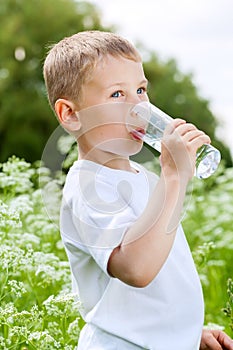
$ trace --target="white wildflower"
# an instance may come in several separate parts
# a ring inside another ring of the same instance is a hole
[[[18,196],[11,200],[10,204],[10,208],[12,211],[16,211],[21,214],[26,215],[31,212],[33,212],[33,203],[29,196],[30,195],[25,194],[23,195]]]

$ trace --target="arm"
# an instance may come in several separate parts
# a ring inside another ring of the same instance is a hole
[[[222,331],[218,330],[203,330],[202,335],[200,347],[200,350],[233,350],[233,341],[227,334]]]
[[[110,257],[108,265],[108,270],[111,275],[134,287],[144,287],[150,283],[157,274],[166,260],[174,241],[175,235],[179,222],[185,196],[187,185],[194,172],[196,153],[197,149],[204,143],[209,143],[209,138],[204,133],[198,130],[192,124],[186,124],[182,119],[176,119],[166,128],[163,139],[161,157],[161,176],[155,189],[143,213],[127,232],[120,246],[114,249]]]

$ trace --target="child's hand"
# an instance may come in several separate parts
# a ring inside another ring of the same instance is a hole
[[[172,174],[176,174],[179,176],[185,175],[188,180],[193,176],[195,168],[196,158],[196,153],[199,147],[200,147],[205,143],[210,143],[210,139],[204,132],[197,129],[193,124],[188,123],[181,119],[175,119],[166,127],[162,141],[162,148],[161,155],[160,159],[163,172],[168,175]]]
[[[203,330],[202,335],[200,347],[200,350],[233,350],[233,341],[227,334],[222,331],[218,330]]]

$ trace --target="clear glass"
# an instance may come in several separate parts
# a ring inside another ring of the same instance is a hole
[[[146,128],[145,133],[139,132],[144,142],[145,142],[161,153],[161,140],[163,136],[163,133],[167,125],[172,121],[171,117],[149,102],[143,102],[138,104],[133,107],[132,112],[137,115],[146,122]],[[211,145],[205,144],[197,150],[196,164],[196,168],[195,175],[198,178],[203,179],[207,178],[213,174],[217,169],[221,159],[221,155],[219,151]]]

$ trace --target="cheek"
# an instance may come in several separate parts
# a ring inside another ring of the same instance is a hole
[[[132,108],[133,104],[121,103],[111,103],[100,105],[93,106],[87,109],[78,112],[80,120],[82,127],[82,132],[84,133],[88,132],[92,130],[97,133],[99,133],[103,136],[113,135],[114,137],[118,137],[121,135],[127,134],[126,126],[129,112]]]
[[[113,123],[112,124],[104,125],[98,127],[95,132],[99,138],[103,140],[120,139],[129,139],[129,133],[124,123]]]
[[[119,126],[121,125],[114,125],[108,128],[100,128],[102,129],[99,134],[99,137],[95,139],[96,145],[99,148],[105,151],[111,152],[123,156],[129,156],[137,154],[141,149],[143,145],[143,141],[137,141],[133,140],[128,131],[125,125]]]

